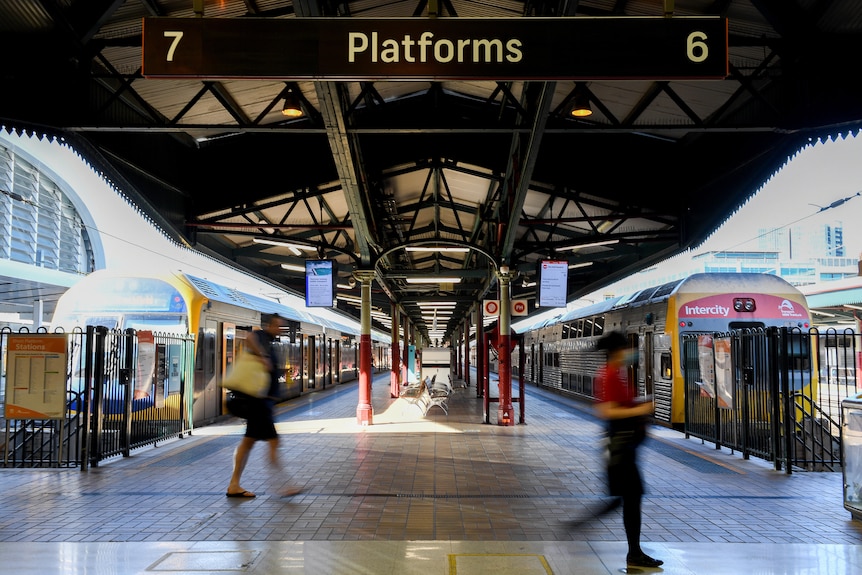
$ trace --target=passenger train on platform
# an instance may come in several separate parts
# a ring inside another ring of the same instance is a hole
[[[629,368],[630,381],[636,382],[640,394],[654,396],[656,423],[679,428],[685,421],[685,388],[682,346],[683,337],[689,334],[718,334],[736,330],[788,327],[806,335],[810,326],[810,315],[804,295],[785,280],[775,275],[747,273],[699,273],[680,280],[617,297],[568,312],[551,320],[521,329],[524,340],[524,374],[526,382],[588,400],[595,400],[594,376],[604,361],[604,354],[595,350],[597,339],[614,329],[626,335],[633,350],[638,350],[638,362]],[[811,349],[803,343],[793,352],[799,355],[799,364],[809,364]],[[520,365],[519,350],[516,346],[512,359],[512,366]]]
[[[285,292],[277,299],[253,295],[182,272],[147,276],[101,269],[89,275],[70,288],[58,301],[52,323],[53,329],[81,333],[89,326],[101,326],[114,333],[156,334],[156,355],[168,354],[162,363],[164,371],[181,374],[180,362],[194,363],[188,372],[193,380],[193,404],[190,418],[195,426],[210,422],[224,413],[224,391],[219,384],[251,331],[264,325],[270,315],[278,313],[287,321],[278,342],[283,376],[282,399],[290,399],[303,393],[358,379],[360,323],[349,316],[324,308],[306,308],[302,297]],[[181,375],[173,379],[165,375],[166,382],[150,383],[149,378],[135,382],[136,395],[135,410],[153,407],[153,396],[178,403]],[[390,364],[389,335],[372,329],[373,363],[377,369],[387,369]],[[181,341],[171,335],[194,343],[187,360],[182,360]],[[169,337],[160,345],[159,335]]]

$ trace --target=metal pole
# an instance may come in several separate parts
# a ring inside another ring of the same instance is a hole
[[[359,352],[359,399],[357,407],[357,423],[364,426],[371,425],[373,421],[373,408],[371,404],[371,354],[372,350],[371,335],[371,285],[375,276],[374,271],[363,270],[354,272],[354,276],[361,284],[361,330]]]
[[[499,377],[498,386],[499,390],[498,413],[497,425],[508,426],[514,426],[514,409],[511,398],[511,351],[510,320],[511,314],[510,283],[514,276],[509,270],[508,266],[501,266],[498,276],[500,289],[500,305],[498,347],[499,366],[498,371]]]

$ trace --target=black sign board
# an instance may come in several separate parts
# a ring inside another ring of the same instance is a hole
[[[468,79],[513,80],[667,79],[721,79],[728,75],[727,18],[651,17],[577,18],[450,18],[438,19],[416,18],[374,19],[370,18],[230,19],[208,18],[145,18],[143,29],[143,76],[150,77],[352,80],[443,80]]]

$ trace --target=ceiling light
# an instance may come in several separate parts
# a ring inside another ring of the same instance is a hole
[[[296,265],[292,264],[281,264],[281,267],[286,270],[293,271],[295,271],[305,273],[306,269],[305,266]]]
[[[585,248],[594,247],[617,244],[621,240],[617,239],[610,240],[605,240],[597,241],[589,243],[561,247],[555,248],[559,251],[575,250]]]
[[[444,252],[465,253],[470,251],[469,248],[463,247],[442,247],[420,246],[409,246],[404,249],[409,252]]]
[[[415,304],[421,307],[451,308],[457,307],[458,303],[449,301],[419,301]]]
[[[570,264],[567,269],[574,269],[592,266],[594,262],[581,262],[583,263],[578,263]]]
[[[293,243],[274,239],[254,237],[252,241],[255,243],[283,247],[287,247],[295,250],[316,251],[315,247]]]
[[[576,86],[570,111],[571,116],[580,118],[585,117],[589,117],[593,113],[590,106],[590,100],[589,93],[579,84]]]
[[[352,303],[361,304],[362,301],[360,297],[348,295],[338,294],[336,296],[337,299]]]
[[[440,284],[453,283],[460,283],[462,278],[458,277],[420,277],[412,277],[406,278],[406,282],[412,284],[432,284],[436,283]]]
[[[304,112],[303,111],[301,102],[296,90],[294,87],[288,87],[285,92],[284,103],[282,114],[285,116],[292,118],[297,118],[303,116]]]

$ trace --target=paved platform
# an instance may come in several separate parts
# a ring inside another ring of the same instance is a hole
[[[442,575],[667,573],[680,574],[808,573],[849,574],[862,572],[862,524],[843,509],[841,472],[777,472],[766,462],[742,457],[656,425],[640,452],[648,492],[644,500],[643,548],[666,563],[660,569],[626,570],[624,534],[619,511],[573,528],[568,521],[591,516],[590,510],[601,503],[604,494],[601,425],[586,407],[532,387],[526,390],[526,424],[506,427],[482,423],[482,404],[474,386],[454,390],[447,414],[434,408],[424,417],[389,396],[388,374],[379,374],[373,386],[373,426],[356,425],[357,385],[349,384],[306,395],[279,406],[278,425],[286,473],[276,473],[267,465],[264,445],[254,448],[242,484],[258,496],[251,499],[225,498],[233,451],[244,429],[236,419],[195,430],[193,435],[107,462],[87,471],[0,469],[0,573],[37,574],[251,573],[256,574],[438,574]],[[305,491],[291,499],[278,497],[279,488],[298,483]],[[496,404],[491,404],[491,421],[496,420]]]

